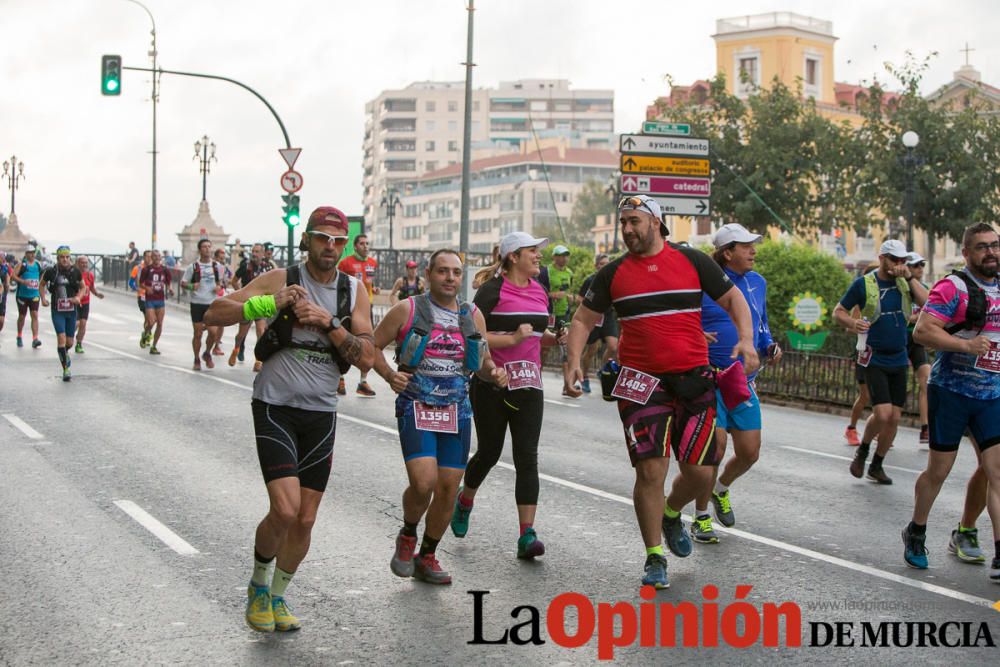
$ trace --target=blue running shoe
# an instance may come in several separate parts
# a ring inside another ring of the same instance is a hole
[[[902,538],[904,545],[904,560],[908,566],[918,569],[928,569],[927,550],[925,546],[925,541],[926,535],[916,535],[911,533],[908,525],[902,530]]]
[[[459,500],[462,489],[460,488],[456,497],[453,514],[450,524],[454,536],[460,538],[464,538],[469,530],[469,524],[472,507],[464,507]]]
[[[662,519],[662,531],[668,547],[673,554],[682,558],[690,555],[693,548],[692,543],[682,522],[680,515],[672,519],[664,515]]]
[[[650,585],[657,589],[664,589],[669,588],[669,583],[667,573],[667,560],[663,555],[657,554],[649,554],[646,559],[644,573],[642,580],[642,585]]]
[[[522,559],[532,559],[545,553],[545,548],[543,542],[537,538],[536,531],[532,528],[527,528],[522,536],[518,539],[517,546],[517,558]]]
[[[591,393],[590,381],[589,378],[584,378],[581,384],[581,388],[584,393],[589,394]]]

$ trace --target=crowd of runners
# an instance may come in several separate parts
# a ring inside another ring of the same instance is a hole
[[[333,206],[313,210],[300,239],[301,263],[278,269],[263,246],[254,246],[247,261],[233,272],[206,238],[176,287],[158,252],[152,250],[136,266],[135,281],[144,323],[139,345],[157,355],[166,301],[175,289],[190,290],[193,369],[213,368],[228,327],[236,327],[229,365],[242,361],[250,327],[255,329],[252,423],[270,508],[256,528],[246,611],[248,625],[259,631],[289,631],[301,627],[284,596],[309,548],[311,532],[330,475],[338,402],[351,366],[360,372],[356,396],[375,397],[367,376],[373,369],[396,395],[395,412],[407,485],[402,494],[402,524],[387,562],[393,575],[447,585],[453,578],[436,557],[448,529],[459,540],[473,530],[478,491],[500,457],[509,433],[515,472],[516,556],[535,559],[547,553],[540,532],[538,457],[544,416],[543,348],[556,347],[562,366],[562,395],[571,400],[599,388],[602,399],[616,403],[634,476],[633,502],[646,557],[640,582],[656,588],[669,587],[667,551],[680,559],[692,555],[693,543],[714,544],[737,522],[734,489],[762,455],[762,415],[754,378],[764,365],[781,363],[783,352],[771,334],[767,314],[767,281],[753,269],[760,237],[738,224],[726,224],[714,235],[712,255],[671,241],[656,199],[630,195],[618,204],[624,255],[597,255],[593,271],[576,291],[567,247],[554,246],[552,265],[541,266],[548,240],[513,231],[498,241],[494,264],[477,272],[472,303],[460,299],[466,267],[455,250],[437,250],[422,268],[412,261],[389,290],[390,308],[373,327],[376,263],[362,234],[349,249],[348,218]],[[1000,584],[1000,344],[999,238],[994,228],[981,222],[966,229],[962,244],[965,267],[930,286],[922,282],[925,260],[892,238],[881,245],[876,269],[854,280],[833,311],[837,324],[857,336],[857,376],[862,392],[844,438],[857,448],[848,473],[885,485],[893,483],[884,470],[905,403],[910,365],[920,382],[921,441],[929,448],[927,467],[916,482],[913,516],[902,532],[904,561],[916,569],[929,567],[925,539],[929,512],[967,434],[981,464],[968,483],[965,510],[952,533],[949,548],[962,562],[985,563],[975,521],[989,509],[996,551],[987,576]],[[69,247],[58,248],[56,265],[43,269],[28,251],[22,262],[0,264],[0,277],[18,293],[17,345],[29,316],[33,347],[38,347],[38,306],[50,307],[64,379],[70,380],[70,352],[82,353],[90,295],[102,298],[84,256],[73,261]],[[667,494],[665,488],[671,453],[678,465]],[[690,528],[680,516],[689,504],[695,509]],[[873,413],[860,430],[856,425],[868,403]],[[938,353],[931,368],[927,348]]]

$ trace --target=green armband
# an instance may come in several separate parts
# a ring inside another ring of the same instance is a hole
[[[277,310],[274,295],[261,295],[250,297],[245,303],[243,309],[244,319],[248,321],[270,317],[276,314]]]

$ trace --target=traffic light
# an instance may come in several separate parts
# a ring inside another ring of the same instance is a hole
[[[121,57],[117,55],[102,55],[102,78],[101,91],[102,95],[120,95],[121,89],[121,84],[122,64]]]
[[[299,196],[295,194],[282,195],[282,200],[285,202],[282,210],[284,214],[283,220],[287,226],[292,227],[298,225],[300,221],[299,206]]]

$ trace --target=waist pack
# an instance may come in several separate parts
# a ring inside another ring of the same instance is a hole
[[[749,388],[744,368],[741,362],[736,361],[723,370],[716,373],[716,381],[725,407],[730,410],[750,399],[752,395]]]
[[[328,352],[336,363],[341,374],[347,373],[351,364],[342,358],[335,347],[318,341],[305,343],[292,341],[292,331],[297,320],[290,305],[280,311],[256,343],[254,350],[255,357],[260,361],[265,361],[283,348],[303,349],[321,352]],[[342,272],[338,272],[336,289],[337,295],[336,317],[341,320],[343,326],[350,332],[350,278]],[[301,265],[293,265],[287,269],[286,285],[301,285]]]
[[[410,329],[396,350],[396,361],[401,369],[411,372],[418,367],[424,355],[434,324],[433,314],[429,294],[426,293],[411,297],[414,311]],[[471,374],[480,370],[488,349],[487,343],[476,327],[471,306],[467,303],[461,303],[459,309],[459,325],[464,341],[464,369]]]
[[[675,373],[658,376],[664,389],[670,394],[683,401],[691,401],[701,397],[716,388],[716,380],[714,371],[708,366],[701,366],[682,373]]]

